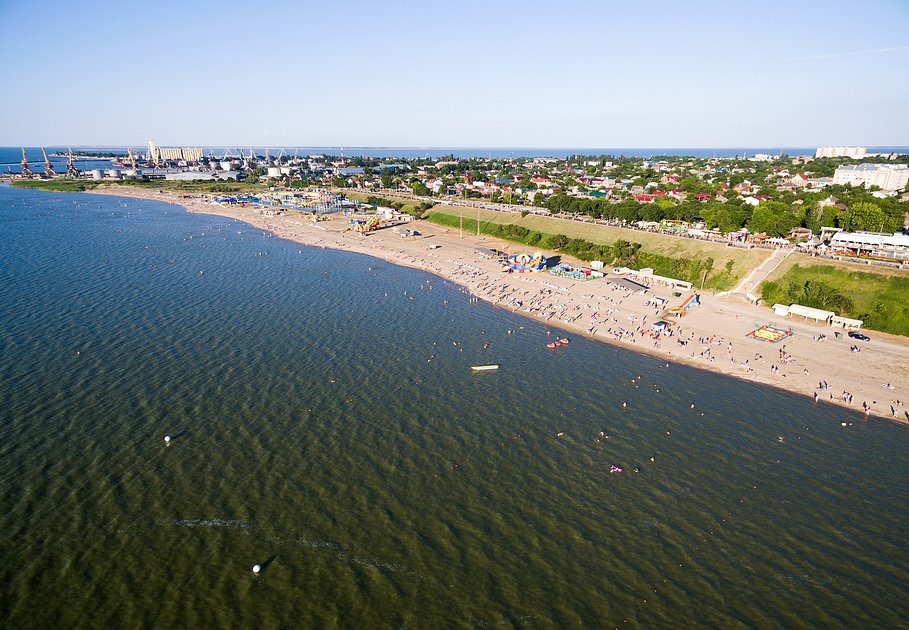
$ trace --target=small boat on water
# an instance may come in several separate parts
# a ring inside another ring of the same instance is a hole
[[[496,370],[500,367],[497,363],[492,365],[485,365],[471,366],[471,369],[475,371],[483,371]]]

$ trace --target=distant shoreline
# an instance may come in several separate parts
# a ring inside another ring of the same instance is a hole
[[[362,236],[345,230],[337,218],[315,225],[294,216],[262,216],[250,208],[216,206],[198,199],[185,199],[174,193],[121,187],[95,189],[87,194],[101,194],[165,202],[180,206],[190,213],[207,214],[238,220],[299,244],[364,253],[393,264],[425,270],[466,288],[474,296],[528,318],[544,322],[548,326],[669,361],[810,397],[819,395],[818,404],[834,404],[861,414],[863,400],[870,404],[869,414],[909,426],[909,340],[877,332],[861,353],[849,352],[850,339],[835,340],[829,328],[778,318],[760,307],[703,293],[703,305],[681,319],[675,327],[683,333],[654,342],[638,333],[617,340],[606,329],[648,329],[657,316],[643,301],[655,295],[675,302],[670,290],[654,286],[646,295],[625,294],[602,280],[582,283],[546,274],[511,275],[502,273],[496,263],[476,256],[476,247],[515,248],[515,244],[470,236],[460,239],[456,233],[437,225],[420,222],[421,239],[404,239],[387,229]],[[796,334],[780,344],[764,343],[745,337],[756,325],[769,323],[796,328]],[[781,365],[776,356],[784,347],[792,360]],[[854,395],[851,406],[840,399],[843,390]],[[699,346],[697,339],[713,338],[713,345]],[[829,334],[827,342],[812,341],[819,334]],[[816,391],[817,383],[827,381],[830,388]],[[523,297],[525,305],[515,309],[513,301]],[[543,309],[552,303],[558,317]],[[686,346],[678,345],[679,338],[691,339]],[[771,364],[779,366],[776,373],[770,374]],[[699,354],[709,347],[709,359]],[[539,305],[539,312],[526,311]],[[897,398],[907,406],[895,405]],[[430,251],[429,244],[441,246]],[[600,319],[591,320],[594,311]],[[895,389],[883,388],[889,382]],[[891,414],[891,403],[898,414]]]

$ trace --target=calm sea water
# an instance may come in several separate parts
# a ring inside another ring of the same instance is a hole
[[[223,218],[189,215],[173,205],[100,196],[54,194],[0,187],[0,625],[11,628],[256,627],[898,627],[909,619],[909,431],[799,398],[575,338],[567,348],[547,352],[544,325],[477,303],[439,278],[346,252],[301,247]],[[470,364],[501,363],[497,373],[470,374]]]

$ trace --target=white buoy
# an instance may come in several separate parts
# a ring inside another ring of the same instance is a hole
[[[625,408],[627,407],[627,403],[625,402],[623,402],[622,407]]]
[[[259,564],[255,564],[252,568],[252,572],[255,574],[257,574],[261,571],[261,567]]]
[[[171,440],[171,436],[170,435],[166,435],[164,438],[164,441],[166,445],[169,445]]]

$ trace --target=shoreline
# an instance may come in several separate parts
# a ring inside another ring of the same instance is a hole
[[[420,238],[406,239],[385,228],[365,235],[343,230],[343,221],[335,217],[317,224],[292,215],[264,216],[249,208],[215,206],[199,198],[182,198],[176,193],[122,187],[93,189],[86,194],[100,194],[171,203],[193,214],[207,214],[240,221],[302,245],[351,251],[376,257],[389,263],[427,271],[466,289],[471,296],[556,329],[664,360],[813,398],[820,404],[833,404],[868,417],[873,416],[909,426],[909,340],[875,332],[871,342],[855,342],[847,337],[837,340],[829,327],[785,319],[749,304],[701,291],[701,304],[674,324],[674,336],[651,339],[648,334],[662,309],[644,304],[655,296],[667,300],[665,306],[675,306],[685,298],[673,298],[670,287],[652,287],[643,295],[600,280],[580,282],[547,274],[503,274],[495,261],[483,259],[474,252],[479,246],[518,251],[521,245],[469,234],[460,239],[457,231],[426,222],[419,223]],[[774,345],[744,336],[764,323],[793,329],[796,334]],[[850,404],[842,399],[845,392],[851,393]],[[852,345],[861,347],[861,352],[849,351]],[[816,341],[819,335],[828,335],[826,341]]]

